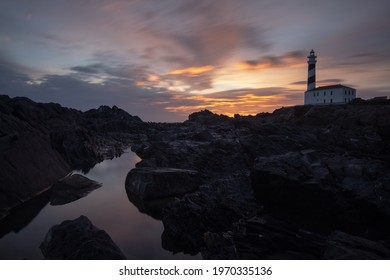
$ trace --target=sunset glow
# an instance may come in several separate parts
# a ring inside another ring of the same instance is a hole
[[[206,65],[208,66],[193,67],[189,67],[189,68],[173,70],[169,72],[169,74],[174,75],[188,75],[193,76],[208,72],[214,69],[214,67],[210,65]]]
[[[0,62],[0,93],[12,96],[25,96],[40,102],[57,102],[65,106],[86,110],[103,104],[121,106],[131,114],[139,115],[144,120],[174,121],[186,119],[188,114],[205,108],[228,115],[241,114],[254,114],[296,104],[303,104],[303,93],[306,89],[308,52],[313,48],[318,55],[317,72],[317,86],[340,83],[357,88],[358,97],[368,98],[376,96],[389,95],[390,87],[390,41],[386,27],[390,25],[387,13],[388,1],[375,0],[375,5],[362,0],[314,2],[307,0],[293,0],[280,5],[265,1],[205,1],[201,0],[133,1],[118,0],[110,1],[98,0],[93,3],[75,1],[22,1],[2,1],[0,5]]]

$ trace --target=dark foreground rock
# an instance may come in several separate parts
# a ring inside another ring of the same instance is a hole
[[[149,126],[141,121],[138,117],[134,117],[119,108],[105,106],[85,112],[63,107],[58,104],[50,103],[46,104],[33,102],[27,98],[12,98],[0,95],[0,219],[9,214],[10,209],[18,206],[45,191],[59,179],[65,176],[75,169],[87,171],[97,163],[107,158],[112,158],[119,155],[132,144],[143,139],[145,130]]]
[[[69,165],[61,156],[59,152],[52,148],[48,134],[44,132],[45,128],[38,129],[36,124],[31,120],[28,121],[24,119],[23,111],[33,108],[35,103],[24,100],[12,99],[2,96],[0,99],[0,199],[0,219],[8,214],[9,210],[36,196],[50,187],[55,181],[69,173],[71,169]]]
[[[84,216],[81,216],[74,220],[67,220],[58,225],[54,226],[50,229],[40,247],[43,254],[46,259],[59,260],[115,260],[126,259],[126,258],[107,233],[103,230],[99,229],[92,224],[88,218]]]
[[[51,189],[51,193],[50,202],[51,205],[61,205],[66,204],[79,199],[86,196],[92,191],[102,186],[101,184],[95,181],[91,180],[84,176],[79,174],[74,174],[61,179],[54,184]]]
[[[285,259],[334,259],[338,260],[355,259],[362,259],[366,260],[375,259],[390,259],[390,251],[386,246],[386,240],[380,240],[374,241],[342,232],[337,230],[332,232],[328,235],[310,231],[300,228],[299,224],[288,221],[276,219],[271,216],[263,216],[254,218],[239,222],[234,232],[227,232],[220,234],[208,232],[204,235],[205,246],[202,252],[202,256],[207,259],[272,259],[276,260]]]
[[[145,213],[157,219],[161,219],[162,210],[173,201],[175,197],[180,197],[187,193],[193,192],[199,188],[200,180],[198,172],[194,170],[181,169],[175,168],[161,168],[139,167],[131,170],[127,175],[125,185],[128,198],[139,210],[140,212]]]
[[[390,127],[390,106],[386,104],[381,105],[364,103],[335,106],[300,106],[278,109],[274,113],[245,117],[237,115],[233,118],[216,115],[207,110],[192,114],[184,124],[156,125],[149,132],[144,142],[133,149],[143,160],[137,166],[156,168],[184,168],[198,171],[202,184],[197,191],[177,198],[163,209],[161,217],[165,229],[162,237],[163,247],[174,252],[202,253],[203,258],[232,259],[373,259],[388,258],[390,230],[390,187],[389,183],[390,165],[390,149],[389,134],[386,129]]]
[[[191,170],[172,168],[150,168],[144,167],[142,168],[134,168],[128,173],[125,184],[127,193],[142,200],[169,197],[180,195],[196,190],[199,186],[200,182],[197,171]]]
[[[361,101],[344,105],[322,106],[297,106],[246,117],[237,115],[233,118],[214,114],[207,110],[191,114],[185,123],[145,123],[118,108],[104,106],[84,113],[54,104],[40,104],[24,99],[1,96],[0,103],[2,125],[0,132],[0,170],[0,206],[3,212],[45,189],[70,169],[79,168],[86,170],[102,159],[117,155],[131,144],[133,150],[142,160],[126,178],[126,188],[129,199],[143,211],[162,220],[164,227],[162,239],[163,247],[174,252],[202,253],[203,258],[308,259],[370,259],[389,258],[390,232],[390,107],[388,103],[368,103]],[[38,160],[40,153],[45,158],[45,163]]]

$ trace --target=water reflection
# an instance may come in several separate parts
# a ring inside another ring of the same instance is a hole
[[[0,222],[0,238],[1,238],[11,232],[17,233],[26,227],[41,211],[48,203],[50,199],[50,191],[47,191],[30,200],[18,207],[10,211],[10,214]]]
[[[48,205],[44,202],[38,215],[29,218],[30,222],[20,232],[5,231],[5,235],[0,239],[0,259],[43,259],[39,247],[50,227],[65,220],[72,220],[82,215],[87,216],[95,226],[106,231],[128,259],[191,259],[200,257],[181,254],[174,255],[170,252],[164,250],[161,245],[161,235],[163,231],[162,222],[139,212],[137,208],[128,200],[124,184],[127,174],[140,159],[133,153],[125,153],[119,158],[108,160],[96,165],[86,176],[90,179],[102,183],[104,186],[92,192],[87,196],[69,204],[57,206]]]

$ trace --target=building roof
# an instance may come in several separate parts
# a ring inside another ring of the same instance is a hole
[[[317,87],[311,90],[309,90],[306,92],[313,91],[325,90],[329,89],[342,88],[352,89],[356,90],[355,89],[350,87],[339,84],[335,84],[337,85],[333,85],[325,86]]]

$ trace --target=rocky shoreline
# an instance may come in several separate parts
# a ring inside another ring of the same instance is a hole
[[[60,179],[65,177],[73,170],[87,171],[98,162],[121,155],[133,142],[143,138],[142,134],[143,128],[148,125],[144,123],[138,117],[134,117],[119,108],[104,106],[84,112],[62,107],[58,104],[50,103],[46,104],[36,103],[26,98],[10,98],[6,96],[0,96],[0,199],[0,219],[8,214],[11,209],[25,202],[43,192]]]
[[[201,253],[205,259],[390,259],[390,103],[376,104],[359,100],[347,105],[321,106],[297,106],[246,117],[237,115],[233,118],[214,114],[207,110],[191,114],[184,123],[146,123],[118,108],[105,106],[85,112],[64,108],[57,104],[39,104],[25,98],[10,98],[0,95],[0,117],[2,125],[0,131],[0,212],[4,217],[10,209],[28,200],[74,169],[87,170],[99,161],[121,154],[124,148],[129,147],[143,160],[127,175],[126,190],[130,200],[143,212],[162,220],[165,229],[162,238],[163,247],[173,252]]]

